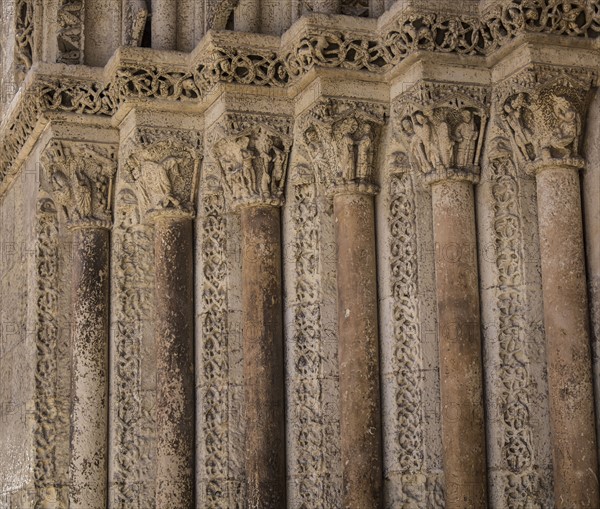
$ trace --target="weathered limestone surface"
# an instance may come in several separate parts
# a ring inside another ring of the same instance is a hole
[[[599,393],[598,340],[599,216],[598,111],[600,8],[595,0],[496,0],[441,2],[370,0],[6,0],[0,14],[0,509],[316,508],[459,509],[599,508],[598,471]]]

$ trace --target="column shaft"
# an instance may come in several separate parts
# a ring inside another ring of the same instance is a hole
[[[550,413],[553,449],[555,502],[557,509],[594,508],[599,507],[597,454],[595,434],[588,307],[587,301],[579,175],[575,168],[547,168],[537,174],[537,191],[543,290],[544,320],[547,348],[547,355]]]
[[[151,42],[152,48],[162,50],[177,50],[177,0],[152,0],[151,27]]]
[[[440,379],[442,414],[442,439],[447,509],[481,509],[486,507],[486,461],[479,303],[473,185],[470,181],[442,180],[432,185],[433,226],[434,230],[436,284],[440,365]]]
[[[155,285],[156,319],[155,326],[157,361],[157,464],[156,503],[157,509],[176,508],[185,509],[194,507],[194,453],[195,447],[194,424],[195,420],[193,350],[193,327],[194,319],[193,296],[193,239],[192,220],[188,218],[166,217],[155,218]]]
[[[381,433],[378,329],[374,206],[372,194],[349,193],[334,195],[334,212],[336,224],[339,355],[339,380],[341,399],[341,456],[343,468],[343,507],[356,509],[381,507],[382,481],[382,454]]]
[[[73,237],[72,293],[73,325],[72,347],[73,354],[71,428],[70,489],[70,507],[74,509],[106,509],[107,475],[107,369],[109,318],[109,230],[100,228],[79,228],[74,230]]]
[[[271,509],[285,507],[285,459],[283,347],[280,208],[272,205],[258,205],[241,208],[242,239],[242,287],[245,413],[246,417],[245,462],[248,485],[248,509]]]

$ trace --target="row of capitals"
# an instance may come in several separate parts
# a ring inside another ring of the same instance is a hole
[[[376,174],[378,153],[386,124],[394,144],[402,149],[394,153],[394,165],[412,169],[428,183],[446,179],[465,179],[476,183],[491,107],[492,117],[512,142],[514,159],[529,172],[549,164],[582,166],[580,148],[588,98],[593,76],[584,72],[567,75],[551,69],[532,68],[516,77],[493,96],[489,87],[424,81],[417,83],[394,101],[390,114],[387,105],[357,100],[322,98],[295,120],[281,115],[232,112],[225,113],[205,133],[154,127],[136,127],[120,146],[55,139],[47,145],[42,157],[48,184],[72,225],[104,226],[110,223],[110,206],[119,153],[123,180],[138,192],[140,208],[147,216],[164,215],[193,217],[204,149],[216,172],[203,170],[202,183],[225,192],[233,208],[263,204],[278,206],[283,203],[286,179],[294,146],[294,174],[306,176],[319,183],[327,194],[355,192],[375,194],[378,190]]]

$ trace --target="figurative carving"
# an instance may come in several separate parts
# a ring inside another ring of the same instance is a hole
[[[237,134],[223,137],[213,145],[213,151],[221,170],[225,187],[236,204],[257,200],[267,202],[282,202],[291,140],[279,134],[265,126],[260,126],[254,129],[247,129]]]

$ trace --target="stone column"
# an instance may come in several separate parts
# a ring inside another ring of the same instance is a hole
[[[480,152],[487,118],[487,91],[481,86],[459,86],[440,83],[420,82],[399,99],[397,109],[400,131],[406,150],[405,155],[416,175],[431,186],[438,335],[440,374],[442,444],[446,509],[482,509],[487,507],[486,457],[479,299],[479,287],[473,183],[478,181]]]
[[[525,171],[535,175],[536,181],[542,279],[542,286],[549,394],[550,423],[553,456],[555,507],[559,509],[576,508],[596,508],[600,502],[598,483],[598,464],[592,377],[592,368],[582,216],[579,171],[585,164],[579,153],[591,76],[588,71],[579,69],[548,70],[534,67],[525,71],[530,84],[525,88],[519,88],[504,101],[504,123],[513,140],[515,154],[523,163]]]
[[[193,221],[198,169],[198,156],[186,146],[171,139],[155,141],[134,153],[128,161],[129,176],[137,185],[147,220],[154,223],[155,268],[155,325],[157,386],[156,417],[156,509],[172,508],[193,509],[195,505],[194,486],[195,439],[194,316],[193,292],[194,282],[193,241]]]
[[[467,178],[435,180],[432,184],[433,229],[435,248],[435,270],[440,368],[443,461],[446,487],[446,505],[447,509],[486,508],[486,458],[479,300],[479,291],[476,246],[477,239],[475,223],[473,181]]]
[[[152,5],[151,20],[152,48],[160,50],[177,50],[177,35],[178,31],[177,24],[177,0],[153,0]]]
[[[317,0],[312,2],[313,12],[319,13],[330,14],[339,14],[341,11],[341,0]]]
[[[379,189],[374,183],[374,154],[381,117],[367,113],[369,106],[361,103],[355,108],[339,107],[344,112],[311,124],[304,132],[304,140],[312,159],[315,171],[333,198],[337,262],[338,343],[339,380],[340,394],[341,460],[343,467],[342,506],[346,508],[379,508],[382,504],[382,448],[379,361],[378,303],[376,257],[374,198]],[[336,112],[339,103],[334,101],[330,106],[330,111]],[[327,154],[334,154],[331,160],[327,160]]]
[[[280,208],[283,201],[287,161],[292,140],[266,125],[256,125],[249,130],[237,133],[229,131],[228,136],[215,143],[214,153],[222,172],[222,180],[230,198],[233,208],[241,211],[242,245],[242,322],[244,377],[245,439],[245,472],[247,480],[246,500],[250,509],[268,509],[286,506],[283,334],[281,236]],[[252,124],[251,120],[242,123]]]
[[[111,220],[110,199],[112,180],[116,167],[113,148],[88,144],[53,141],[46,149],[42,157],[55,200],[61,207],[67,219],[67,225],[73,231],[72,260],[72,366],[69,506],[76,509],[105,509],[107,501],[107,409],[108,387],[107,383],[109,318],[109,249]]]
[[[600,500],[598,489],[598,471],[589,323],[589,313],[587,296],[579,173],[583,165],[581,159],[559,161],[542,161],[536,167],[536,179],[542,272],[544,319],[547,347],[547,361],[554,469],[555,504],[557,508],[596,508]]]
[[[234,12],[234,29],[237,31],[258,33],[260,31],[261,19],[259,0],[240,0]]]

